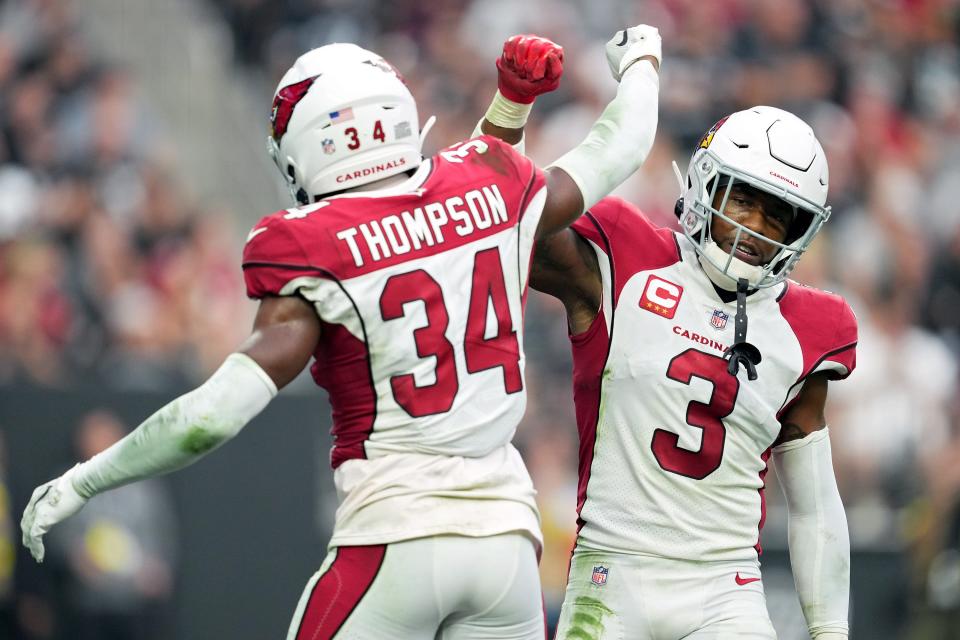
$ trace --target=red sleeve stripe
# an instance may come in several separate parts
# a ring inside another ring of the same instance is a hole
[[[369,590],[383,565],[387,545],[368,546],[341,547],[336,550],[337,556],[329,569],[318,579],[311,592],[297,631],[296,640],[330,640],[335,636]]]
[[[602,393],[603,378],[602,374],[610,355],[614,323],[616,301],[614,299],[611,309],[608,329],[605,314],[602,308],[589,329],[578,336],[571,336],[572,343],[575,410],[578,424],[579,444],[577,514],[577,527],[578,533],[585,523],[580,515],[587,498],[589,481],[592,474],[592,464],[594,459]],[[611,288],[615,278],[615,266],[609,241],[604,230],[588,210],[585,215],[595,227],[602,242],[610,270]],[[605,340],[598,342],[600,329],[608,331]],[[595,381],[597,388],[591,388],[591,381]]]
[[[859,342],[855,341],[826,355],[823,361],[831,361],[844,367],[844,373],[836,373],[837,379],[847,378],[854,368],[854,364],[851,358],[855,358],[855,348]],[[815,365],[814,372],[820,368],[822,362]],[[843,354],[843,358],[836,358],[839,354]]]
[[[855,348],[858,343],[854,342],[827,353],[811,365],[797,380],[788,390],[787,396],[776,416],[779,421],[782,417],[795,402],[799,396],[799,392],[788,401],[791,392],[805,381],[807,377],[816,372],[820,365],[827,360],[832,360],[832,357],[839,354]],[[837,374],[840,379],[846,378],[852,369],[845,363],[838,360],[838,363],[846,368],[846,373],[842,374]]]
[[[308,265],[304,265],[258,261],[249,261],[242,264],[243,273],[248,297],[256,299],[279,295],[281,290],[292,280],[284,273],[292,271],[300,272],[301,276],[317,277],[327,279],[333,279],[332,275],[325,270]]]
[[[838,355],[856,347],[858,343],[855,341],[848,344],[844,345],[826,353],[819,359],[799,378],[797,382],[800,382],[813,373],[816,372],[822,363],[827,360],[834,361],[846,367],[849,373],[850,367],[847,367],[844,361],[838,359],[834,360],[834,356]]]
[[[523,192],[520,202],[519,215],[519,219],[521,221],[527,209],[530,199],[532,198],[533,186],[538,175],[538,171],[534,165],[532,173]]]

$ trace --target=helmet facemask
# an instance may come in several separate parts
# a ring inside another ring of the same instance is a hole
[[[699,261],[709,279],[719,288],[736,292],[735,342],[726,352],[729,373],[735,377],[743,364],[751,381],[757,377],[756,366],[762,360],[759,350],[747,341],[747,296],[752,291],[777,285],[785,280],[830,215],[831,209],[826,205],[828,170],[823,150],[810,127],[794,115],[776,108],[760,106],[732,114],[716,123],[702,138],[692,157],[684,181],[675,163],[674,167],[681,184],[682,196],[676,208],[682,230],[697,252]],[[790,212],[782,241],[774,240],[750,228],[727,213],[731,195],[739,187],[746,187],[760,194],[750,194],[763,200],[763,215],[776,217],[783,206]],[[728,248],[722,248],[714,238],[717,219],[734,231]],[[750,257],[758,253],[762,256],[753,265]],[[762,247],[774,249],[771,256]],[[737,256],[748,256],[750,262]]]
[[[746,279],[751,289],[770,287],[783,282],[831,213],[826,205],[828,169],[823,149],[809,126],[791,113],[767,106],[759,106],[732,114],[720,120],[703,136],[689,163],[685,181],[674,167],[681,181],[682,205],[678,203],[677,213],[684,233],[694,245],[704,269],[717,286],[729,290],[735,289],[740,279]],[[794,212],[793,221],[783,242],[775,242],[740,224],[724,213],[732,190],[737,185],[745,185],[778,199]],[[754,266],[736,257],[737,243],[725,250],[718,247],[711,232],[714,218],[723,220],[737,230],[736,240],[751,236],[753,242],[770,242],[777,250],[765,264]],[[719,192],[718,207],[712,206]]]
[[[728,290],[735,290],[739,278],[746,278],[752,290],[778,285],[787,277],[830,215],[830,206],[822,206],[786,189],[759,179],[722,163],[708,150],[701,150],[695,155],[689,171],[686,192],[681,209],[681,228],[696,248],[702,264],[716,285]],[[739,185],[744,185],[779,198],[792,212],[792,218],[782,243],[767,237],[738,222],[725,213],[732,190]],[[762,265],[751,265],[735,256],[737,249],[743,236],[754,238],[758,242],[773,246],[777,250],[772,257]],[[713,237],[713,221],[716,217],[721,219],[737,231],[732,244],[728,250],[721,249]],[[721,196],[718,208],[713,206],[719,191]]]

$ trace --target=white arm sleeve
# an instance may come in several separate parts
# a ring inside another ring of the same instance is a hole
[[[774,464],[787,502],[789,525],[789,549],[796,588],[811,637],[815,639],[846,638],[848,634],[850,551],[848,528],[833,469],[828,429],[824,428],[799,439],[787,442],[773,449]]]
[[[278,391],[271,379],[255,361],[245,354],[233,353],[203,385],[171,402],[153,414],[122,440],[72,470],[72,483],[78,494],[87,499],[103,491],[147,477],[170,472],[193,463],[234,436],[271,401]]]
[[[565,171],[577,185],[582,195],[585,210],[607,195],[640,167],[652,148],[658,121],[659,77],[652,64],[644,60],[630,65],[623,75],[619,85],[617,95],[600,116],[583,142],[551,165]]]

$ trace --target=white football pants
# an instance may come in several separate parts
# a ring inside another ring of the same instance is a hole
[[[546,632],[535,543],[525,534],[517,532],[478,538],[449,535],[437,536],[381,545],[331,548],[319,571],[308,582],[292,620],[286,640],[377,640],[544,640]]]
[[[572,559],[565,597],[555,640],[775,640],[776,636],[767,611],[758,561],[730,562],[694,562],[644,556],[599,552],[577,548]]]

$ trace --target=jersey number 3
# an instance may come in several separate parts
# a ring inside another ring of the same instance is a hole
[[[411,417],[422,417],[450,411],[459,388],[459,382],[453,346],[446,335],[449,323],[449,315],[441,287],[433,277],[421,269],[393,276],[388,279],[380,299],[381,315],[386,322],[404,317],[404,304],[423,301],[427,324],[413,331],[418,357],[436,357],[435,383],[417,387],[413,374],[394,375],[390,381],[395,400]],[[492,248],[478,252],[475,257],[464,342],[465,368],[470,374],[501,366],[505,391],[510,394],[522,391],[523,385],[518,338],[513,328],[505,281],[498,249]],[[496,335],[485,339],[488,310],[491,306],[496,320]]]
[[[686,421],[689,425],[702,429],[702,441],[699,451],[692,451],[678,446],[679,435],[662,428],[656,429],[652,441],[652,451],[660,466],[667,471],[699,480],[704,478],[720,467],[725,443],[726,429],[721,419],[730,415],[734,408],[739,389],[739,380],[727,372],[727,361],[720,357],[690,348],[672,359],[667,370],[667,377],[682,383],[689,385],[693,377],[703,378],[714,386],[708,402],[691,401],[687,406]]]

